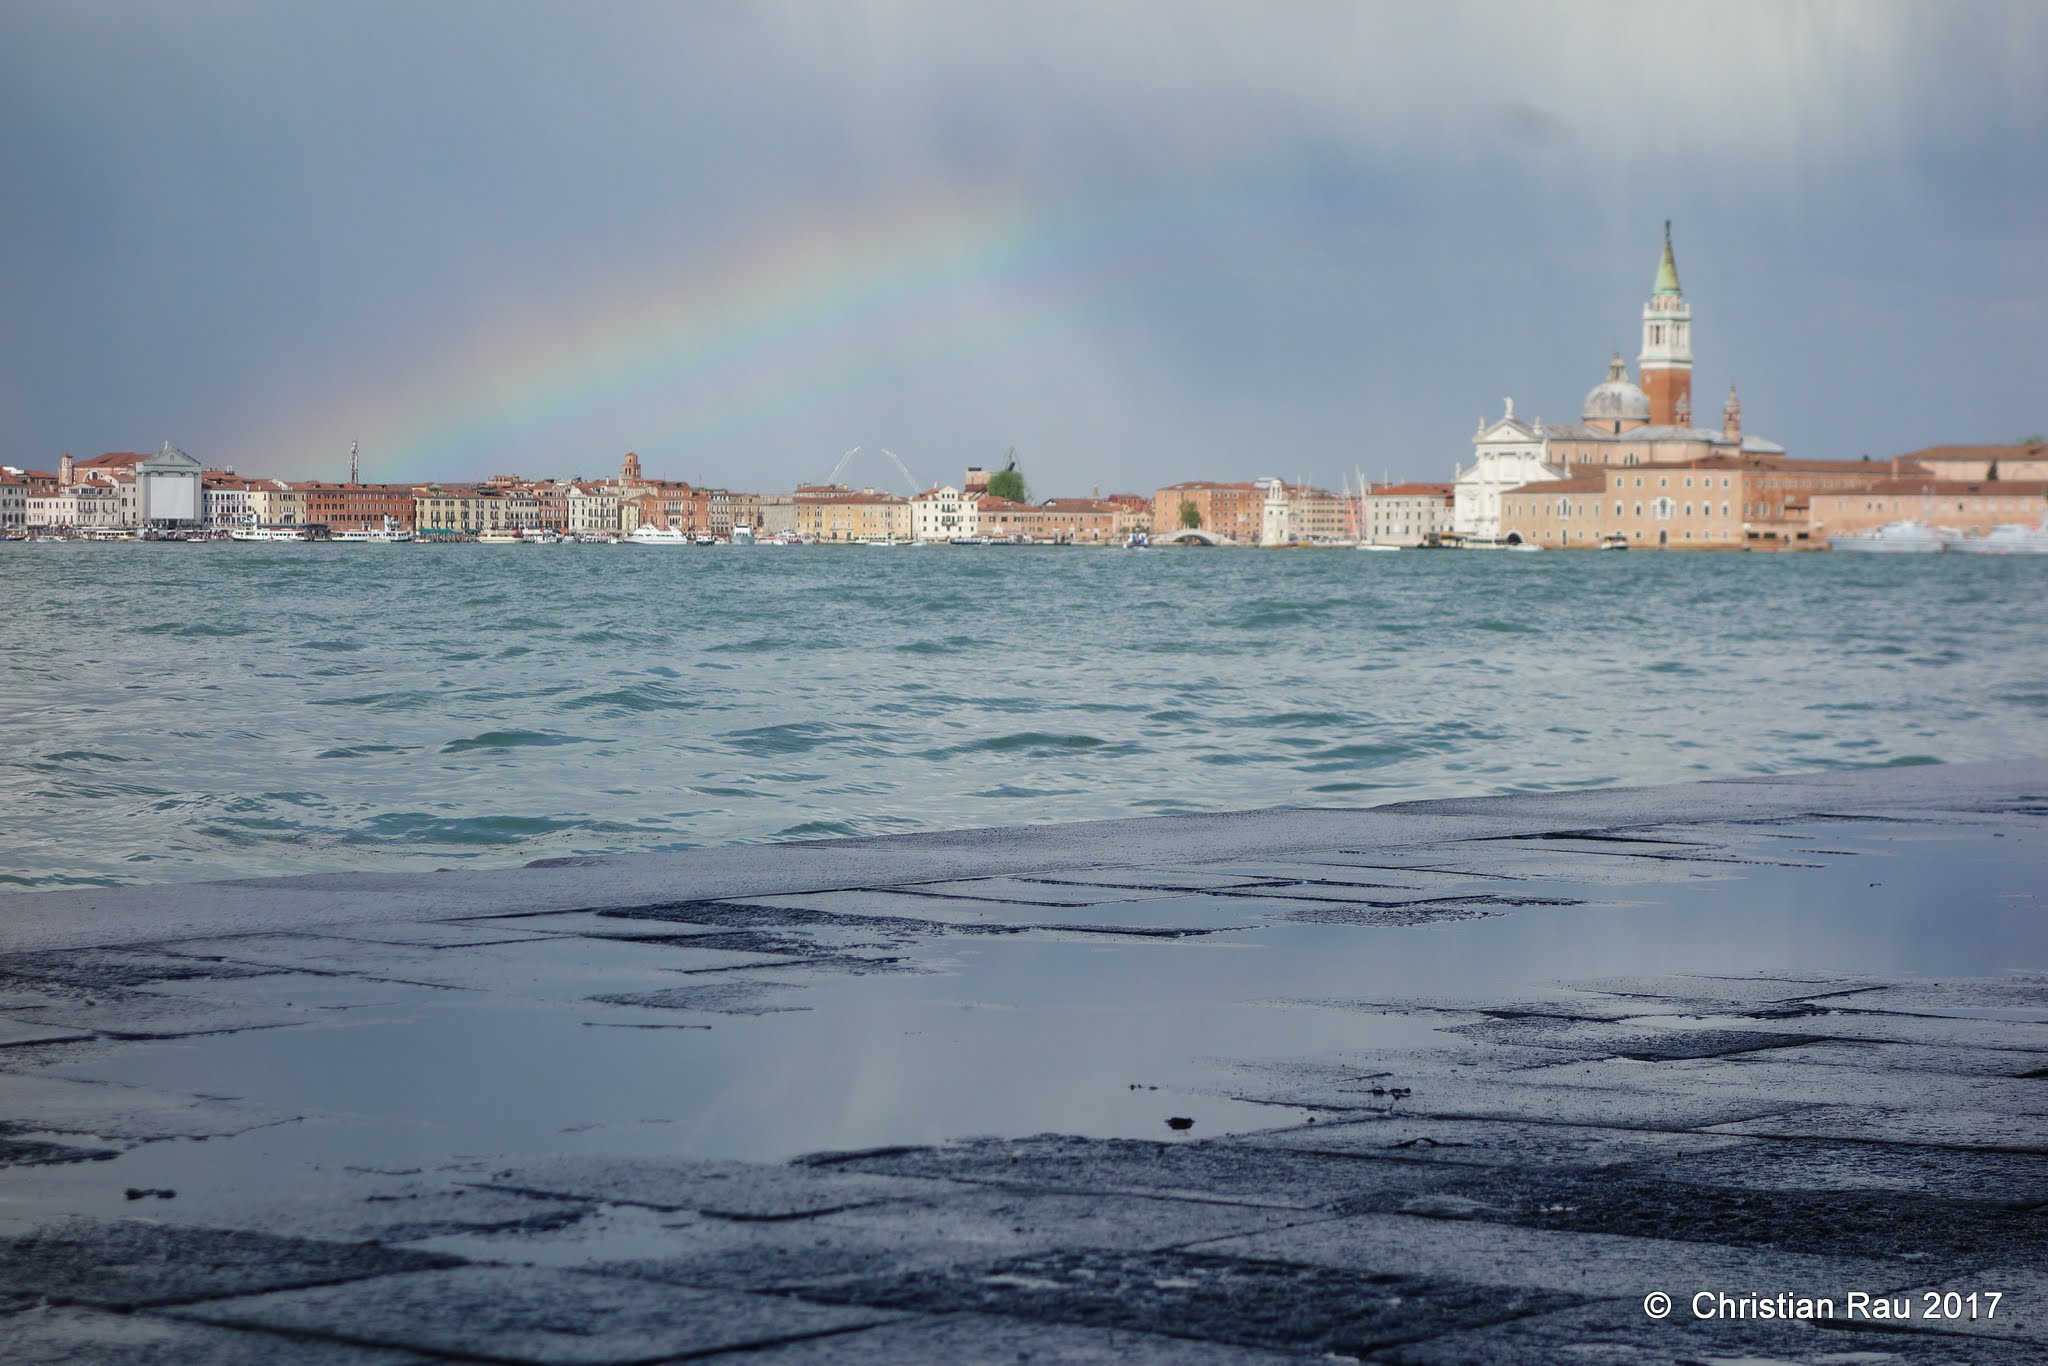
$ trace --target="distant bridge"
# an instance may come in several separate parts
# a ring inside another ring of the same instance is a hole
[[[1216,533],[1198,528],[1184,528],[1163,536],[1156,535],[1151,538],[1154,545],[1229,546],[1235,543]]]

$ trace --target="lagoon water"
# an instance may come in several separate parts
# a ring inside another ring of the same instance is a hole
[[[2048,752],[2048,562],[2024,557],[1276,552],[1030,548],[713,548],[103,544],[0,545],[8,614],[0,684],[0,888],[15,890],[301,872],[511,865],[541,857],[1273,805],[1333,805]]]

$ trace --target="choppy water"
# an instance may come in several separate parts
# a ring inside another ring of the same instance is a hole
[[[708,844],[1287,804],[1334,805],[1871,764],[2006,757],[2048,752],[2048,562],[2016,558],[1784,555],[1400,554],[997,549],[505,547],[12,544],[0,547],[7,616],[0,668],[0,887],[19,889],[336,869],[424,868]]]

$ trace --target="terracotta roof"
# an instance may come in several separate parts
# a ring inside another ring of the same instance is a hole
[[[1533,483],[1502,491],[1504,494],[1519,493],[1546,494],[1552,493],[1605,492],[1607,487],[1604,472],[1599,477],[1576,475],[1563,479]]]
[[[1394,496],[1418,496],[1429,495],[1447,497],[1453,496],[1454,485],[1422,482],[1409,482],[1372,490],[1367,496],[1371,497]]]

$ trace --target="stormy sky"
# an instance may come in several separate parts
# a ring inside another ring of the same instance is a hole
[[[358,438],[368,479],[608,472],[630,447],[652,474],[770,490],[821,477],[856,443],[852,482],[901,486],[885,446],[927,484],[1015,450],[1038,495],[1142,488],[1186,477],[1448,477],[1482,412],[1571,419],[1616,347],[1632,361],[1665,218],[1695,317],[1696,410],[1715,419],[1729,380],[1739,381],[1748,428],[1807,456],[1886,455],[1937,442],[2006,441],[2047,427],[2048,7],[2035,3],[1631,4],[851,3],[121,3],[3,0],[0,30],[0,463],[51,468],[59,454],[179,445],[212,464],[293,477],[339,477]]]

